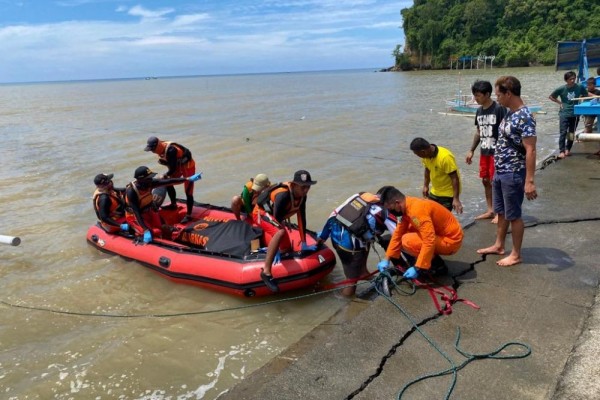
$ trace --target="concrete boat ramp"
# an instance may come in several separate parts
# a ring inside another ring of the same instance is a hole
[[[462,302],[455,302],[449,315],[438,314],[427,289],[419,289],[412,295],[392,294],[392,302],[372,291],[348,303],[333,317],[219,398],[230,399],[396,399],[404,386],[419,377],[450,370],[448,374],[427,379],[410,386],[402,395],[403,399],[445,399],[452,388],[451,399],[600,399],[600,298],[598,291],[600,264],[600,158],[593,155],[598,145],[578,143],[574,147],[574,155],[563,160],[545,163],[545,168],[536,172],[537,200],[524,204],[526,228],[523,249],[524,263],[511,267],[498,267],[495,263],[499,256],[480,257],[475,250],[491,245],[495,238],[495,227],[488,220],[476,222],[466,227],[464,246],[455,256],[446,258],[450,273],[440,282],[457,288],[458,297],[472,301],[481,308],[475,309]],[[531,355],[515,359],[475,358],[453,374],[452,367],[461,365],[474,354],[490,354],[511,341],[496,357],[525,355],[530,347]],[[461,334],[459,346],[464,355],[454,347],[458,328]],[[513,246],[508,235],[507,250]],[[407,315],[420,327],[418,331]]]

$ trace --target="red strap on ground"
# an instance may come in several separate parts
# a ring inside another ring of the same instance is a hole
[[[444,315],[448,315],[452,313],[452,305],[457,302],[461,302],[475,309],[481,309],[478,305],[471,301],[463,298],[458,298],[457,293],[455,290],[448,286],[442,285],[436,282],[440,286],[436,287],[433,287],[427,283],[414,279],[413,281],[417,287],[418,286],[428,290],[428,292],[437,310]],[[376,270],[372,272],[355,279],[348,279],[335,283],[330,284],[323,287],[322,290],[330,290],[335,288],[354,284],[361,280],[367,280],[380,271]],[[396,266],[400,271],[405,272],[403,267]],[[438,299],[438,295],[444,306],[442,307]]]
[[[450,287],[440,284],[436,282],[439,286],[435,288],[428,284],[413,278],[414,285],[427,289],[430,296],[437,310],[444,315],[448,315],[452,313],[452,305],[459,301],[476,309],[480,309],[480,307],[470,300],[458,298],[456,291]],[[439,295],[440,299],[444,304],[444,307],[441,306],[436,295]],[[401,271],[405,273],[405,269],[399,266],[395,266]]]
[[[481,308],[473,302],[466,299],[458,298],[456,291],[450,287],[443,285],[439,285],[439,287],[433,287],[427,283],[421,282],[417,280],[413,280],[415,284],[424,288],[427,289],[438,311],[444,315],[448,315],[452,313],[452,305],[457,302],[462,302],[470,306],[475,309]],[[444,303],[444,307],[441,307],[436,295],[439,295],[440,299]]]

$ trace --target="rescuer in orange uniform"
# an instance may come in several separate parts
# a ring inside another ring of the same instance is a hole
[[[451,212],[435,201],[405,196],[397,188],[391,187],[380,195],[384,207],[397,216],[402,216],[401,220],[393,234],[384,259],[377,265],[381,272],[389,266],[389,260],[393,258],[400,258],[400,253],[404,252],[415,258],[414,264],[403,274],[406,279],[415,279],[423,272],[429,270],[433,273],[447,272],[447,267],[439,255],[449,255],[454,254],[461,248],[463,237],[463,231],[458,221]]]

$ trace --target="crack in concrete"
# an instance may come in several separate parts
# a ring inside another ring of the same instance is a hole
[[[383,371],[384,367],[387,362],[413,333],[417,331],[415,326],[412,326],[410,330],[405,333],[390,349],[386,355],[382,357],[376,371],[372,374],[362,383],[360,387],[348,395],[345,400],[352,399],[366,389]],[[453,282],[451,285],[458,295],[458,290],[464,283],[481,283],[479,282],[462,282],[459,278],[470,272],[475,270],[476,265],[486,261],[487,254],[482,254],[480,259],[469,264],[469,267],[451,276]],[[563,223],[573,223],[595,221],[600,221],[600,217],[585,217],[573,219],[538,221],[524,225],[528,228],[544,225]],[[443,315],[439,312],[422,320],[416,324],[419,327],[423,326],[428,323],[437,319]],[[589,307],[563,301],[562,303],[576,307],[589,308]],[[466,229],[474,225],[474,221],[463,228]],[[552,298],[553,297],[545,295],[535,296]],[[524,295],[528,293],[515,292]]]
[[[362,383],[360,387],[346,397],[345,400],[349,400],[353,398],[367,388],[367,386],[383,372],[383,369],[388,360],[394,355],[399,347],[403,345],[406,340],[415,332],[417,331],[415,326],[414,326],[402,336],[397,343],[392,346],[386,355],[382,357],[380,363],[375,372],[371,375]],[[442,313],[436,313],[435,315],[428,317],[417,323],[417,326],[420,327],[431,321],[436,319],[443,315]]]

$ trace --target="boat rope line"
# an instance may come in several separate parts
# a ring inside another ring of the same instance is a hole
[[[246,309],[293,301],[326,294],[351,286],[373,285],[375,281],[357,282],[343,286],[335,285],[335,287],[330,289],[322,290],[307,294],[282,299],[278,299],[254,304],[248,304],[240,306],[212,310],[171,313],[124,314],[97,313],[91,312],[85,312],[62,310],[38,306],[34,306],[14,303],[4,300],[0,300],[0,304],[8,307],[73,316],[88,317],[133,319],[138,318],[164,318],[212,314]]]
[[[116,318],[163,318],[211,314],[251,308],[286,302],[329,293],[351,286],[373,285],[377,289],[382,290],[381,281],[377,277],[371,281],[361,282],[354,282],[354,280],[347,280],[326,286],[323,290],[308,294],[282,299],[259,303],[213,310],[172,313],[125,314],[116,314],[85,312],[62,310],[38,306],[33,306],[14,303],[0,299],[0,304],[8,307],[60,314],[87,317]],[[600,221],[600,217],[589,217],[564,220],[559,220],[539,221],[525,224],[525,228],[535,227],[541,225],[563,223],[573,223],[593,221]],[[454,283],[452,286],[455,292],[461,283],[456,279],[474,269],[475,264],[486,261],[486,255],[482,255],[481,259],[471,264],[471,267],[457,274],[452,276]],[[390,279],[389,281],[393,282],[394,288],[398,293],[408,295],[415,293],[417,287],[413,287],[411,291],[406,291],[401,288],[399,284]],[[446,313],[450,311],[445,308],[449,303],[447,298],[441,297],[445,305],[444,307],[438,307],[438,311]],[[470,305],[471,302],[456,298],[456,301],[462,301]],[[430,292],[432,298],[436,304],[435,296]],[[378,272],[376,271],[365,276],[370,276]],[[448,296],[439,292],[440,296]],[[423,287],[429,290],[431,288]]]
[[[361,386],[344,399],[348,400],[352,399],[359,394],[375,379],[382,373],[385,365],[388,361],[414,332],[418,332],[442,357],[448,361],[450,367],[444,370],[422,375],[405,384],[399,391],[396,398],[400,400],[409,387],[419,382],[432,378],[448,375],[452,375],[452,380],[445,395],[444,399],[447,400],[452,393],[456,384],[458,376],[458,371],[462,369],[474,360],[489,359],[518,359],[528,357],[532,351],[530,346],[524,343],[512,341],[503,344],[493,351],[486,353],[469,353],[460,347],[460,327],[457,327],[457,332],[454,347],[456,351],[466,358],[463,362],[457,365],[451,357],[445,352],[441,348],[437,343],[421,330],[421,326],[439,318],[445,314],[441,311],[418,322],[413,319],[407,311],[387,294],[380,290],[381,285],[374,285],[379,294],[389,302],[403,315],[408,319],[412,326],[390,349],[386,355],[382,357],[380,363],[375,372],[368,377],[361,385]],[[501,354],[510,347],[518,347],[523,351],[512,354]],[[483,261],[483,259],[471,264],[471,267],[462,272],[460,276],[475,268],[476,264]],[[385,274],[381,274],[376,278],[381,279],[386,279]],[[455,282],[457,276],[454,276]]]

